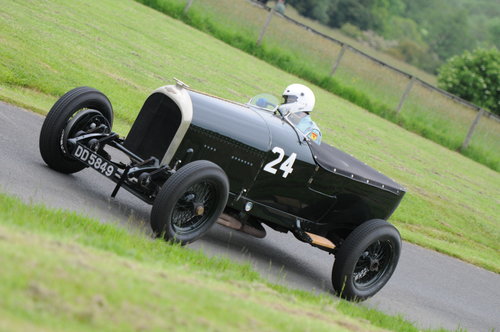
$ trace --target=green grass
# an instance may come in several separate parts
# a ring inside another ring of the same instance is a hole
[[[300,77],[340,96],[368,110],[453,150],[458,151],[477,112],[461,105],[435,91],[428,92],[426,87],[416,84],[410,93],[410,98],[405,102],[402,115],[396,114],[395,110],[409,81],[408,77],[379,64],[360,54],[348,49],[342,59],[334,79],[329,76],[332,66],[340,51],[341,46],[277,16],[272,19],[261,47],[255,45],[267,15],[265,11],[247,1],[219,0],[196,0],[186,16],[183,12],[186,0],[136,0],[181,20],[279,68]],[[486,127],[478,128],[473,139],[473,143],[463,154],[500,172],[500,122],[484,118],[483,122],[489,123]],[[400,62],[378,53],[373,55],[420,78],[435,85],[435,78],[408,65],[404,66]],[[332,30],[318,29],[326,34],[339,38],[339,33]],[[292,11],[292,16],[308,24],[313,22],[300,17]],[[366,49],[349,39],[348,43]],[[426,98],[421,98],[421,94],[427,94]],[[312,24],[318,28],[318,24]]]
[[[143,331],[170,330],[193,331],[221,330],[228,331],[254,330],[305,331],[375,331],[379,330],[406,331],[418,331],[418,329],[400,317],[394,317],[325,295],[316,295],[271,284],[265,281],[247,265],[236,264],[226,259],[209,258],[200,252],[169,244],[161,240],[152,240],[139,233],[131,233],[111,223],[103,224],[76,214],[59,210],[50,210],[42,206],[27,205],[14,198],[0,193],[0,259],[4,267],[0,276],[0,330],[11,331]]]
[[[305,82],[191,27],[131,0],[107,0],[85,3],[55,0],[48,2],[32,2],[12,1],[3,4],[0,25],[0,98],[45,114],[58,97],[75,86],[88,85],[96,88],[108,95],[114,106],[117,131],[125,134],[148,94],[159,86],[172,82],[171,77],[178,77],[194,88],[237,101],[245,102],[258,93],[264,91],[281,93],[286,85],[295,82]],[[405,240],[442,252],[496,272],[500,273],[500,254],[498,250],[500,203],[500,174],[459,154],[423,138],[360,108],[316,86],[311,86],[318,100],[313,116],[322,129],[325,140],[390,176],[407,188],[408,193],[391,220],[400,229]]]

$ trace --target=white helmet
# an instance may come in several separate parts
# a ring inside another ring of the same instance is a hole
[[[293,113],[298,112],[311,112],[315,105],[315,98],[314,94],[311,89],[304,85],[300,84],[292,84],[285,88],[283,93],[284,101],[283,105],[286,110]]]

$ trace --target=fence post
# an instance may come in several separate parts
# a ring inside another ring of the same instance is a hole
[[[189,10],[194,0],[187,0],[186,6],[185,7],[183,11],[186,15]]]
[[[410,80],[408,83],[404,92],[396,109],[396,113],[399,114],[405,101],[409,94],[416,80],[417,79],[413,76],[411,76]]]
[[[258,47],[261,43],[264,35],[269,25],[273,15],[274,15],[275,9],[273,6],[270,10],[269,14],[261,31],[258,39],[256,43]]]
[[[343,42],[342,47],[333,66],[331,71],[330,76],[333,76],[338,68],[338,67],[340,63],[341,59],[343,56],[347,48],[347,44],[344,44]]]
[[[485,111],[481,108],[475,118],[470,127],[467,135],[462,145],[459,149],[459,151],[463,151],[467,148],[469,144],[473,134],[479,122]]]

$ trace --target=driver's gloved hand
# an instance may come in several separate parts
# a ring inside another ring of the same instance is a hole
[[[287,104],[283,104],[279,106],[278,109],[283,116],[285,116],[289,113],[290,113],[291,108],[290,105]]]

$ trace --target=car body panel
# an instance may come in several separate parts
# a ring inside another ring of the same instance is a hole
[[[305,229],[323,233],[337,229],[352,229],[366,220],[377,218],[388,219],[404,195],[404,188],[392,180],[345,153],[324,143],[322,149],[307,141],[295,127],[283,117],[267,110],[237,103],[182,87],[181,90],[186,91],[192,106],[192,119],[177,147],[164,147],[164,154],[171,153],[172,157],[159,158],[168,161],[170,166],[182,165],[194,160],[209,160],[219,165],[227,174],[230,184],[230,198],[227,205],[243,212],[246,202],[252,202],[252,209],[245,212],[267,222],[275,223],[290,229],[298,223]],[[295,154],[290,171],[282,167]],[[176,102],[177,110],[167,109],[166,113],[183,112]],[[266,169],[269,164],[280,158],[280,151],[284,152],[279,162]],[[163,107],[172,108],[172,104],[163,102]],[[167,96],[168,89],[158,90]]]

